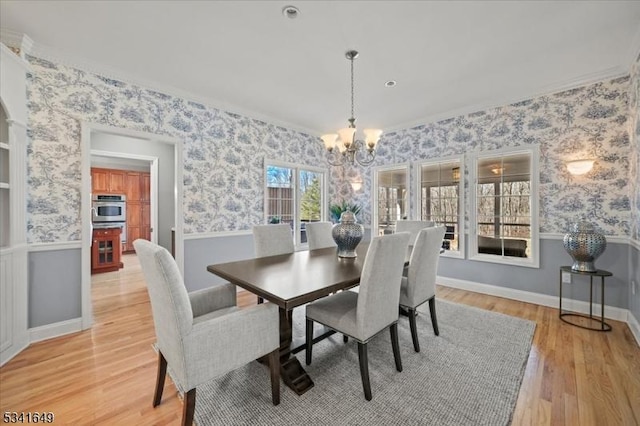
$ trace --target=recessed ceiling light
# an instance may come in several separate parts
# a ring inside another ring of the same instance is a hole
[[[390,80],[384,83],[385,87],[394,87],[397,83],[397,82],[393,80]]]
[[[298,17],[300,13],[299,9],[298,8],[294,6],[289,5],[282,8],[283,17],[284,16],[290,19],[294,19]]]

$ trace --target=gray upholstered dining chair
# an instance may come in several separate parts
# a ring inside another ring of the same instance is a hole
[[[396,225],[395,232],[410,232],[410,245],[414,245],[419,232],[423,229],[427,227],[434,227],[434,222],[430,221],[408,220],[397,220]]]
[[[397,371],[402,371],[402,366],[397,334],[398,308],[401,274],[409,242],[409,233],[398,233],[373,238],[369,246],[362,269],[359,292],[345,291],[320,299],[306,305],[306,365],[310,364],[312,359],[313,329],[315,321],[356,340],[358,344],[358,352],[362,384],[366,401],[372,399],[368,368],[367,343],[376,335],[387,328],[390,329],[392,347]]]
[[[294,249],[293,237],[291,228],[289,224],[285,223],[281,224],[257,225],[253,226],[254,248],[256,258],[293,253]],[[258,304],[263,303],[263,297],[257,296]]]
[[[435,335],[439,335],[435,303],[435,284],[440,251],[445,232],[446,226],[423,228],[419,233],[414,245],[409,264],[407,276],[402,277],[399,306],[407,310],[414,349],[416,353],[420,351],[416,322],[416,308],[422,304],[428,301],[432,323]]]
[[[168,365],[177,388],[184,392],[182,424],[189,425],[193,423],[196,395],[196,387],[225,373],[242,366],[267,354],[270,367],[272,401],[275,406],[280,402],[279,320],[277,305],[269,303],[244,309],[236,308],[236,287],[229,283],[188,293],[177,265],[167,250],[146,240],[139,239],[133,242],[146,281],[150,299],[157,341],[158,357],[158,370],[153,402],[154,407],[160,404]]]
[[[434,227],[434,222],[430,221],[408,220],[397,220],[396,225],[395,232],[410,232],[410,241],[409,245],[414,247],[417,236],[419,232],[423,229],[427,227]],[[403,276],[407,276],[408,272],[408,267],[405,267],[403,271]]]
[[[255,255],[257,257],[273,256],[283,254],[294,253],[294,247],[292,230],[289,224],[284,223],[282,224],[255,225],[252,230],[254,239]]]
[[[309,245],[309,250],[331,247],[336,247],[336,244],[332,236],[332,232],[333,224],[330,222],[311,222],[306,224],[305,229],[306,229],[308,245]]]

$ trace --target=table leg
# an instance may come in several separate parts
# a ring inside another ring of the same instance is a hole
[[[297,358],[293,356],[291,351],[292,337],[292,321],[293,311],[288,311],[279,307],[280,321],[280,353],[281,375],[285,384],[300,396],[315,385],[306,372]]]

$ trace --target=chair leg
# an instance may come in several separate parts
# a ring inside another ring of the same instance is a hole
[[[159,405],[161,401],[166,376],[167,362],[162,353],[158,349],[158,364],[156,384],[155,393],[154,391],[153,408]]]
[[[186,392],[184,396],[183,409],[182,426],[191,426],[193,423],[194,414],[196,397],[196,389],[194,388]]]
[[[306,365],[310,365],[312,360],[313,333],[313,329],[314,321],[307,318],[306,321],[306,353],[305,355]]]
[[[403,370],[399,346],[397,327],[397,322],[390,326],[390,332],[391,338],[394,357],[397,372],[401,372]]]
[[[272,401],[273,405],[278,405],[280,402],[280,361],[279,363],[280,353],[279,348],[277,348],[269,354],[269,361],[271,381]]]
[[[430,314],[434,331],[435,335],[439,337],[439,332],[436,313],[435,299],[434,295],[428,302],[429,302],[429,306]]]
[[[420,352],[419,340],[418,339],[416,320],[416,312],[415,308],[408,308],[408,315],[411,334],[414,348],[415,352]]]
[[[262,297],[258,296],[257,299],[257,304],[261,304],[264,303],[264,299]]]
[[[347,335],[343,335],[343,342],[346,343],[347,343],[349,338],[348,337]]]
[[[365,398],[369,402],[372,398],[371,389],[369,375],[368,365],[367,344],[358,342],[358,352],[360,368],[361,376]]]

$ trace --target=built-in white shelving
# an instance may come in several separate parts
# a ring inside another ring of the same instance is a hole
[[[26,75],[30,65],[23,59],[0,42],[0,233],[0,366],[5,363],[29,344],[28,323],[28,266],[26,236],[26,182],[27,120]]]

